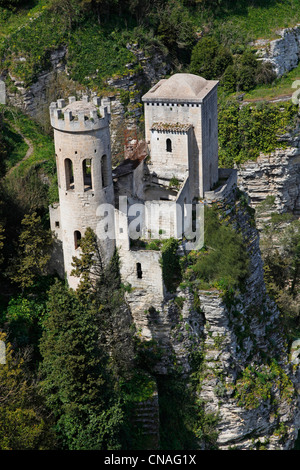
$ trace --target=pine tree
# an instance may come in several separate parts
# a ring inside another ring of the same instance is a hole
[[[39,393],[37,383],[33,376],[29,373],[26,367],[26,361],[28,357],[28,350],[25,350],[22,355],[15,353],[11,345],[7,340],[6,334],[0,332],[0,339],[5,345],[5,360],[0,362],[0,450],[39,450],[53,448],[55,444],[54,434],[51,430],[52,422],[47,422],[46,417],[46,409]]]
[[[48,317],[44,324],[44,331],[40,348],[43,359],[41,369],[43,378],[42,387],[48,405],[54,414],[57,424],[57,431],[62,447],[71,450],[85,450],[113,448],[118,447],[118,432],[122,419],[122,412],[117,397],[114,392],[110,373],[108,369],[108,356],[99,343],[98,328],[95,313],[86,297],[83,303],[72,290],[65,287],[61,282],[57,281],[49,291]]]
[[[119,258],[117,250],[108,265],[104,263],[100,245],[95,234],[91,228],[87,228],[84,236],[81,240],[81,257],[73,257],[73,268],[72,275],[80,277],[80,282],[75,294],[83,301],[89,300],[96,316],[99,327],[100,342],[107,347],[113,364],[115,373],[120,373],[125,374],[131,370],[134,353],[133,351],[132,330],[132,320],[128,309],[124,299],[124,293],[122,287],[119,270]]]
[[[46,230],[42,224],[41,217],[35,212],[25,215],[22,221],[22,230],[19,237],[19,248],[18,257],[12,267],[11,279],[21,287],[22,291],[33,286],[39,276],[46,274],[46,268],[50,258],[50,249],[52,245],[52,239],[50,230]]]

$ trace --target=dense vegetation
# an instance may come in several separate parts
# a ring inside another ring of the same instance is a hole
[[[242,237],[227,221],[223,220],[218,212],[217,208],[205,208],[204,241],[204,245],[201,250],[191,251],[183,261],[184,274],[183,277],[184,281],[183,286],[186,285],[192,286],[197,289],[205,289],[216,288],[225,291],[236,289],[241,286],[248,273],[248,256],[244,241]]]
[[[291,21],[295,24],[299,21],[299,0],[287,0],[283,2],[258,0],[233,2],[229,0],[217,1],[179,0],[109,1],[103,0],[33,1],[2,1],[0,7],[0,21],[2,32],[0,43],[0,53],[3,70],[9,69],[12,76],[16,76],[27,84],[31,83],[41,71],[49,67],[51,53],[59,47],[66,46],[68,50],[67,59],[69,75],[81,84],[103,88],[106,79],[114,74],[129,73],[126,64],[130,63],[132,68],[139,67],[135,57],[126,47],[128,43],[136,43],[148,53],[159,52],[165,54],[174,68],[187,68],[208,78],[222,78],[222,83],[228,91],[252,89],[256,84],[264,84],[274,80],[274,75],[268,67],[258,62],[247,44],[252,40],[265,35],[269,37],[277,28],[288,26]]]
[[[279,141],[279,137],[286,133],[290,130],[294,130],[299,123],[298,112],[298,107],[291,102],[287,102],[276,104],[265,102],[254,105],[245,105],[241,107],[238,101],[228,99],[221,104],[219,108],[219,165],[228,168],[233,167],[233,165],[243,163],[248,160],[256,160],[260,153],[268,154],[279,147],[283,148],[287,146],[287,142]]]
[[[124,286],[120,283],[117,254],[108,268],[104,269],[93,231],[88,230],[81,242],[82,258],[74,259],[74,275],[83,275],[79,289],[75,292],[48,270],[51,244],[48,205],[58,199],[52,136],[46,134],[40,126],[16,109],[1,106],[0,127],[0,337],[7,345],[7,364],[0,368],[0,439],[0,449],[137,449],[145,445],[135,418],[136,405],[152,396],[155,386],[153,370],[161,352],[154,342],[144,343],[135,334],[124,300]],[[23,81],[25,86],[33,84],[40,72],[49,68],[51,53],[61,47],[67,47],[66,59],[69,76],[80,86],[108,93],[107,78],[140,72],[140,65],[126,44],[135,43],[149,55],[159,52],[171,66],[171,71],[187,71],[220,80],[220,164],[227,167],[255,158],[260,151],[268,152],[277,147],[277,135],[296,124],[296,107],[291,104],[240,106],[235,94],[273,86],[274,76],[272,69],[259,63],[248,44],[250,40],[264,35],[270,37],[278,27],[285,27],[300,20],[299,0],[276,1],[186,0],[74,0],[58,1],[0,0],[0,68],[10,92],[15,91],[11,76]],[[217,288],[226,292],[241,287],[247,276],[247,258],[244,241],[234,228],[218,218],[216,211],[206,211],[205,247],[200,251],[192,253],[180,263],[176,252],[178,245],[175,239],[160,245],[152,241],[151,249],[161,249],[163,274],[170,292],[181,282],[193,290]],[[204,414],[202,404],[197,402],[196,393],[201,377],[201,358],[193,357],[191,387],[187,388],[176,371],[166,378],[158,377],[161,420],[161,449],[193,449],[198,439],[204,439],[212,449],[215,445],[215,417]],[[284,233],[283,252],[277,251],[278,220],[273,216],[267,247],[264,251],[267,288],[281,308],[283,320],[291,340],[299,328],[299,224],[294,221]],[[238,382],[237,390],[240,401],[248,401],[243,388],[245,382]],[[122,91],[121,100],[128,106],[131,93]],[[252,370],[246,370],[244,380],[252,376]]]

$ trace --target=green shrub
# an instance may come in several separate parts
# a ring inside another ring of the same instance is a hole
[[[220,166],[230,168],[236,163],[242,163],[248,160],[254,160],[259,156],[260,152],[269,153],[273,151],[277,148],[286,146],[287,144],[283,142],[278,143],[278,135],[283,134],[290,128],[295,126],[297,118],[297,106],[290,102],[277,104],[269,103],[263,103],[240,106],[239,101],[226,101],[219,106],[219,162]]]
[[[208,36],[201,39],[194,47],[192,51],[190,67],[190,72],[196,74],[200,75],[207,79],[219,78],[224,72],[228,66],[232,64],[233,60],[229,50],[220,45],[216,39]]]
[[[161,251],[162,255],[160,261],[162,268],[163,279],[167,290],[170,292],[174,291],[180,280],[181,274],[181,269],[180,265],[179,256],[177,253],[178,247],[178,240],[172,238],[163,241]]]
[[[210,208],[205,208],[205,245],[203,249],[189,254],[187,260],[187,266],[185,270],[184,277],[195,284],[200,288],[209,286],[218,288],[225,291],[229,289],[238,287],[244,280],[248,273],[248,257],[244,242],[241,235],[236,232],[230,225],[227,225],[219,219],[217,213]]]

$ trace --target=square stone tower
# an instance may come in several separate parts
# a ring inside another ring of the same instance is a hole
[[[145,111],[145,135],[151,157],[151,163],[157,174],[163,174],[167,171],[170,175],[183,176],[189,173],[191,194],[192,198],[203,198],[205,191],[209,191],[218,180],[218,129],[217,106],[217,91],[218,81],[208,80],[196,75],[181,73],[172,75],[169,79],[162,79],[142,97]]]

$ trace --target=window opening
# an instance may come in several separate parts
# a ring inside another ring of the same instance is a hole
[[[138,279],[142,279],[142,274],[141,263],[137,263],[136,266],[137,273],[137,277]]]
[[[168,138],[166,141],[166,151],[168,152],[172,152],[172,144],[171,139]]]
[[[65,169],[66,185],[66,189],[68,190],[72,190],[75,188],[74,183],[74,179],[73,166],[72,161],[68,158],[66,159],[65,160]]]
[[[108,164],[108,160],[106,155],[103,155],[101,161],[101,168],[102,186],[103,188],[108,186],[109,182]]]
[[[91,190],[92,188],[92,160],[90,159],[87,159],[83,160],[83,174],[84,190]]]
[[[80,245],[81,238],[81,234],[79,230],[78,232],[77,229],[74,233],[74,241],[75,249],[79,249],[78,248]]]

